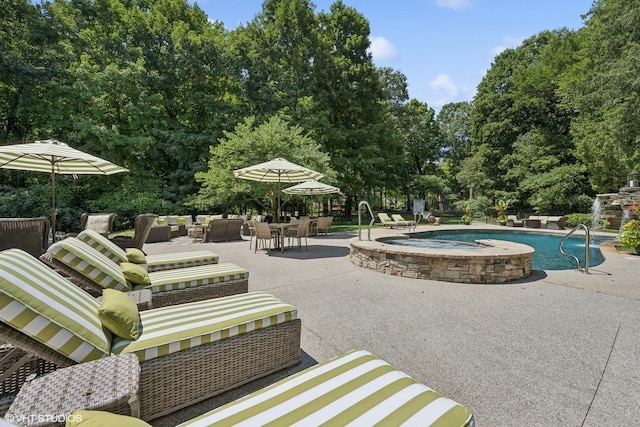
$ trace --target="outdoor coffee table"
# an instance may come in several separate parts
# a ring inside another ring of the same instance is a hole
[[[128,353],[62,368],[24,384],[4,417],[7,421],[26,426],[45,426],[64,425],[69,413],[75,410],[98,410],[139,417],[140,409],[137,395],[140,367],[137,355]]]

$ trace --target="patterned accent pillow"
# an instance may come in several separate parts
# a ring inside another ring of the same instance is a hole
[[[58,274],[34,257],[19,249],[10,249],[0,252],[0,320],[27,335],[79,363],[97,359],[110,355],[111,341],[110,334],[105,331],[97,315],[99,303],[87,293]]]
[[[78,234],[77,238],[103,254],[117,264],[124,261],[127,261],[126,253],[119,247],[107,238],[93,230],[89,230],[87,229]]]
[[[120,267],[104,255],[82,241],[75,238],[68,238],[51,245],[47,250],[54,258],[88,278],[103,288],[110,288],[123,291],[127,291],[131,290],[129,285]]]

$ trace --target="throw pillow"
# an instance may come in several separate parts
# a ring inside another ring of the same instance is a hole
[[[124,262],[120,264],[124,276],[128,281],[137,285],[150,285],[151,283],[147,270],[143,267],[137,264],[129,262]]]
[[[127,248],[126,251],[127,258],[129,262],[137,264],[145,264],[146,262],[146,258],[144,252],[136,248]]]
[[[140,322],[138,309],[136,304],[126,293],[111,289],[103,289],[103,299],[102,303],[98,309],[98,316],[103,326],[116,335],[122,338],[130,340],[135,340],[139,338],[140,334]]]

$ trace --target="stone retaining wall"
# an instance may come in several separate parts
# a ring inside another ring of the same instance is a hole
[[[534,249],[524,244],[495,240],[478,241],[488,246],[481,249],[442,249],[410,248],[403,246],[390,245],[375,241],[361,241],[356,238],[351,241],[350,259],[352,263],[358,266],[390,275],[412,278],[464,283],[482,284],[503,283],[528,277],[531,270],[531,258]]]

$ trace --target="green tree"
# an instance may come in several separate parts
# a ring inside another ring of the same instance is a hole
[[[260,212],[268,211],[272,213],[276,211],[278,186],[273,183],[263,183],[235,178],[233,174],[234,170],[246,167],[280,157],[320,172],[326,176],[325,180],[331,181],[335,175],[329,166],[329,158],[322,150],[320,145],[307,136],[301,127],[290,124],[282,118],[274,116],[260,125],[252,116],[237,125],[233,132],[226,132],[217,145],[211,147],[211,154],[208,171],[197,173],[196,178],[202,185],[198,194],[189,201],[190,205],[200,210],[223,209],[236,209],[244,211],[254,209]]]
[[[582,42],[579,59],[563,77],[562,94],[567,106],[575,109],[579,114],[572,124],[571,131],[577,147],[577,155],[588,168],[590,181],[595,190],[603,192],[616,190],[625,183],[626,174],[640,166],[640,91],[640,65],[637,60],[640,50],[640,5],[636,2],[617,0],[597,0],[587,15],[586,26],[581,30]]]
[[[580,46],[579,39],[574,32],[563,29],[554,31],[544,31],[526,40],[517,49],[508,49],[498,56],[495,62],[479,86],[472,115],[472,134],[476,163],[493,182],[486,195],[493,198],[511,195],[517,200],[514,206],[522,210],[532,209],[530,203],[548,193],[549,180],[531,180],[535,175],[544,174],[551,176],[564,175],[564,166],[580,164],[575,155],[575,148],[569,131],[575,112],[560,101],[559,93],[560,77],[575,61],[575,56]],[[566,200],[552,199],[546,204],[545,210],[557,210],[566,209]],[[579,186],[578,195],[589,191],[588,186]],[[536,201],[536,210],[543,206]]]
[[[336,171],[341,189],[347,196],[345,213],[349,216],[357,198],[376,188],[383,188],[400,170],[398,160],[401,149],[391,120],[385,87],[368,51],[370,30],[368,21],[354,9],[344,5],[340,0],[331,5],[329,13],[320,13],[318,19],[321,48],[314,60],[314,71],[315,92],[318,102],[318,113],[326,118],[326,127],[316,129],[316,134],[331,159],[332,168]]]

